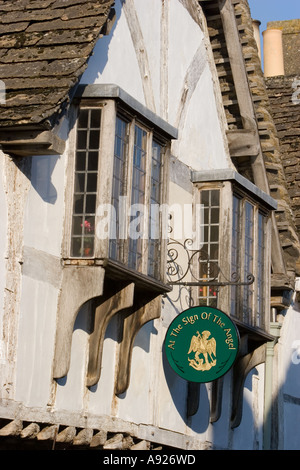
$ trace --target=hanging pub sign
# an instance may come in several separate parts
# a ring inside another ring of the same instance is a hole
[[[168,361],[173,370],[180,376],[189,382],[204,383],[213,381],[224,375],[232,366],[238,354],[239,342],[239,334],[237,328],[227,314],[215,308],[199,306],[187,309],[180,314],[173,320],[168,329],[165,340],[165,350]]]

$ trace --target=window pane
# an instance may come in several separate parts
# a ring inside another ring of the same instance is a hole
[[[101,110],[96,109],[92,109],[91,112],[91,119],[90,126],[91,128],[100,129],[100,128]]]
[[[79,193],[84,192],[85,188],[85,173],[82,173],[76,172],[75,177],[75,193]]]
[[[214,224],[218,224],[219,222],[219,210],[218,208],[216,209],[211,209],[211,223]]]
[[[214,206],[219,207],[219,192],[220,194],[219,190],[212,190],[211,193],[211,206]]]
[[[204,208],[203,210],[204,214],[204,224],[207,225],[209,224],[209,210],[208,208]],[[203,201],[202,204],[204,204]]]
[[[76,257],[82,257],[82,253],[81,242],[82,241],[81,237],[72,237],[71,244],[71,256]]]
[[[88,128],[88,124],[89,110],[87,109],[81,109],[79,114],[78,123],[78,128],[81,129],[86,129]]]
[[[86,152],[77,152],[76,161],[76,165],[75,170],[78,171],[85,171],[86,167]]]
[[[78,130],[77,137],[77,149],[82,150],[82,149],[86,149],[87,143],[87,131],[85,130],[82,131]]]
[[[97,171],[98,167],[98,152],[88,152],[88,171]]]
[[[217,226],[211,226],[211,230],[210,241],[213,242],[217,242],[219,239],[219,227]]]
[[[213,242],[210,246],[210,259],[212,260],[216,260],[217,262],[219,255],[219,245],[217,244],[213,244]]]
[[[87,194],[86,197],[86,205],[85,210],[86,214],[94,214],[96,209],[96,195]]]
[[[202,190],[201,193],[201,203],[206,207],[210,206],[209,205],[209,201],[210,191],[208,190]]]
[[[87,176],[87,184],[86,188],[87,192],[96,192],[97,190],[97,173],[88,173]]]
[[[83,214],[84,210],[83,211],[84,203],[84,194],[80,194],[82,195],[75,195],[74,198],[74,214]]]
[[[95,130],[91,130],[89,134],[89,149],[98,149],[99,147],[99,142],[100,132]]]
[[[74,216],[73,219],[73,234],[76,235],[82,235],[82,223],[83,219],[82,216]]]

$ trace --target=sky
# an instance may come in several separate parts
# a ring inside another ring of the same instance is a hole
[[[251,14],[252,18],[261,21],[260,30],[261,34],[267,27],[267,23],[271,21],[287,20],[294,19],[300,19],[300,0],[247,0],[250,6]]]

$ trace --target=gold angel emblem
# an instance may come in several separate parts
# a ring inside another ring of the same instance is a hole
[[[209,370],[216,365],[216,340],[212,336],[209,340],[211,333],[208,331],[203,331],[201,335],[197,330],[197,336],[192,337],[189,349],[188,354],[195,353],[193,359],[188,358],[189,365],[195,369],[201,371],[205,371]]]

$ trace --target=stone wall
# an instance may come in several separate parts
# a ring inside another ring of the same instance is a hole
[[[285,77],[281,76],[277,77],[266,78],[266,83],[272,115],[276,126],[280,145],[280,150],[288,187],[288,191],[291,199],[298,236],[300,235],[300,100],[299,96],[300,92],[300,88],[298,81],[295,77]],[[299,91],[298,95],[297,87]]]

